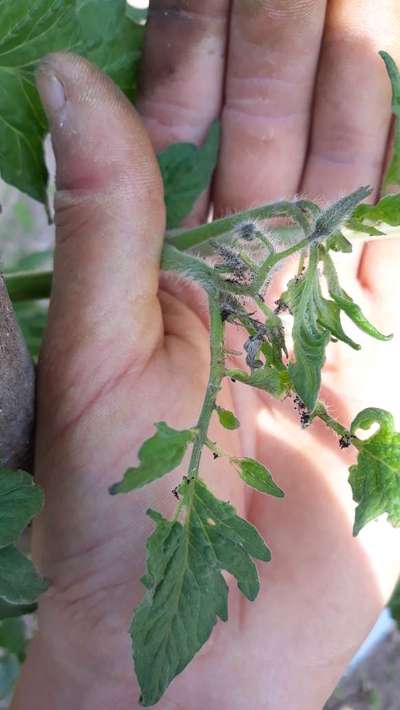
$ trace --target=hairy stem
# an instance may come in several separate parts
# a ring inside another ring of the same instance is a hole
[[[312,416],[313,420],[316,417],[320,418],[327,426],[341,437],[353,440],[350,431],[341,424],[336,420],[329,415],[324,405],[321,401],[318,401],[315,409]]]
[[[211,417],[216,403],[216,399],[223,379],[225,374],[224,359],[224,327],[220,311],[219,303],[217,299],[210,297],[209,302],[210,326],[210,374],[205,396],[199,418],[196,428],[197,432],[194,442],[189,466],[188,475],[189,478],[194,478],[198,476],[202,450],[207,441],[207,434]]]
[[[216,238],[234,230],[240,224],[247,221],[268,219],[274,217],[292,217],[297,224],[299,224],[304,231],[308,223],[301,209],[294,203],[284,201],[255,208],[227,217],[219,219],[205,224],[190,230],[181,232],[177,235],[167,237],[168,242],[180,250],[185,250],[198,246],[209,239]],[[306,204],[302,202],[301,205]]]
[[[310,245],[310,237],[308,236],[285,250],[271,254],[267,258],[260,267],[258,273],[257,277],[254,282],[254,286],[257,292],[261,292],[272,268],[282,260],[301,250]]]

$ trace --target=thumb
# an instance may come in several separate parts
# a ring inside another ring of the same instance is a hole
[[[37,84],[49,121],[56,159],[56,175],[57,191],[55,199],[56,246],[55,251],[54,280],[43,360],[49,352],[60,368],[67,357],[71,363],[71,353],[79,352],[81,362],[95,364],[100,358],[118,368],[118,361],[146,358],[158,344],[162,331],[160,310],[157,298],[160,256],[165,219],[161,178],[151,145],[140,119],[127,99],[105,75],[85,60],[72,54],[54,54],[45,58],[38,69]]]

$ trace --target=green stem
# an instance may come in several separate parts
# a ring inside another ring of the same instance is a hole
[[[254,290],[244,285],[225,282],[212,267],[205,262],[190,254],[179,250],[167,244],[163,248],[161,268],[167,271],[175,271],[183,274],[197,281],[209,292],[229,291],[238,295],[252,295]],[[49,271],[44,272],[36,271],[30,272],[19,272],[3,275],[11,299],[14,303],[24,301],[50,298],[53,273]]]
[[[167,241],[179,250],[185,250],[197,246],[210,239],[218,237],[230,232],[243,222],[255,220],[262,220],[282,216],[290,216],[302,227],[303,231],[310,226],[300,208],[294,203],[283,201],[276,203],[254,208],[234,215],[229,217],[219,219],[190,230],[181,232],[177,235],[167,237]]]
[[[224,353],[224,327],[220,312],[219,303],[217,299],[210,297],[209,302],[210,324],[210,372],[209,379],[205,396],[196,429],[197,433],[193,446],[188,472],[188,478],[198,478],[199,472],[199,468],[202,450],[207,441],[207,434],[210,421],[225,372]]]
[[[341,437],[347,438],[352,440],[353,443],[353,438],[349,430],[345,428],[342,424],[330,416],[322,402],[318,401],[312,416],[313,420],[316,417],[320,418],[326,425]]]
[[[267,318],[273,317],[277,318],[276,317],[273,311],[263,300],[260,296],[261,295],[255,295],[254,299],[260,309]]]
[[[275,248],[273,244],[270,240],[267,235],[260,231],[257,231],[256,236],[257,239],[268,249],[270,254],[274,253],[275,252]]]
[[[263,263],[260,267],[258,273],[257,278],[254,282],[254,286],[257,292],[262,291],[263,287],[272,268],[282,260],[301,250],[310,245],[310,238],[307,236],[299,242],[284,250],[270,255]]]
[[[305,263],[305,253],[304,251],[300,254],[297,272],[297,276],[299,277],[302,275]]]
[[[38,271],[17,272],[10,274],[4,274],[3,278],[9,293],[10,299],[14,302],[26,301],[33,300],[46,299],[50,297],[53,273],[49,271],[42,272]]]

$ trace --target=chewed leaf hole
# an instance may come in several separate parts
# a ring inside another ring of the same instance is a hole
[[[359,428],[356,432],[357,438],[363,441],[367,440],[375,434],[376,434],[380,427],[378,422],[373,422],[369,428],[368,430],[363,429]]]

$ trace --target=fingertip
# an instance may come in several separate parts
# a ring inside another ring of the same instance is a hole
[[[136,194],[146,192],[150,186],[153,195],[161,193],[162,187],[158,167],[149,137],[134,107],[114,83],[102,71],[85,59],[72,53],[56,53],[45,56],[37,70],[37,85],[49,122],[57,164],[57,188],[63,190],[85,190],[101,192],[112,183],[116,185],[121,179],[132,186]]]

